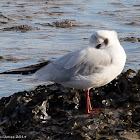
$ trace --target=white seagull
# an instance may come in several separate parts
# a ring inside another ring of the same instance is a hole
[[[72,52],[69,53],[50,63],[37,71],[36,71],[35,75],[38,80],[45,81],[50,81],[54,82],[59,83],[64,86],[73,88],[78,89],[85,89],[86,91],[86,98],[87,104],[86,109],[87,113],[94,114],[100,111],[100,109],[96,108],[97,109],[92,109],[90,101],[89,92],[90,88],[95,88],[103,86],[110,82],[119,75],[122,71],[124,67],[126,60],[126,55],[124,50],[122,46],[120,45],[117,34],[115,31],[103,30],[99,30],[92,35],[89,40],[90,44],[88,47]]]

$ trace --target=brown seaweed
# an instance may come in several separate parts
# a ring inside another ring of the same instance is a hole
[[[29,91],[25,91],[16,93],[8,97],[3,97],[0,101],[0,135],[22,136],[26,136],[26,139],[52,139],[73,140],[71,139],[80,140],[92,140],[96,139],[101,140],[126,139],[130,138],[131,139],[136,138],[140,139],[140,73],[132,70],[127,70],[126,72],[122,73],[119,77],[108,84],[95,90],[90,90],[91,101],[94,108],[97,107],[101,107],[105,109],[100,113],[95,115],[90,114],[86,114],[85,109],[86,105],[85,96],[85,91],[66,88],[58,84],[54,84],[46,86],[38,86],[35,90]],[[45,116],[49,116],[46,119]]]
[[[140,38],[134,37],[127,37],[123,38],[120,38],[120,42],[126,41],[129,42],[135,43],[136,42],[140,42]]]
[[[67,19],[66,20],[58,21],[50,23],[42,23],[44,24],[40,23],[35,23],[43,26],[47,26],[60,28],[64,28],[77,27],[82,27],[91,26],[89,25],[78,25],[76,22],[76,24],[71,21]]]
[[[17,26],[7,27],[0,30],[5,31],[16,31],[25,32],[31,30],[39,30],[39,28],[35,27],[31,27],[31,26],[24,24],[26,25],[21,25]]]

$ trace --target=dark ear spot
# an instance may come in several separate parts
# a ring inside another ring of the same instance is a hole
[[[105,45],[108,45],[109,41],[107,38],[104,40]]]

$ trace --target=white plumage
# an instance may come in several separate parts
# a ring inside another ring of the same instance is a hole
[[[35,73],[36,78],[42,81],[51,81],[62,84],[63,86],[70,87],[78,89],[87,89],[99,87],[104,85],[108,83],[118,76],[122,71],[124,67],[126,60],[126,55],[124,50],[120,44],[117,35],[118,34],[114,31],[102,30],[96,32],[91,36],[90,40],[90,44],[91,45],[86,48],[71,52],[63,56],[47,65],[40,69]]]

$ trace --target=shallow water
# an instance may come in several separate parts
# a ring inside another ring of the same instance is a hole
[[[37,63],[44,60],[53,59],[57,58],[71,51],[81,48],[85,47],[89,44],[88,39],[93,32],[100,29],[107,29],[116,30],[118,33],[120,38],[127,37],[139,37],[140,27],[140,9],[139,0],[132,1],[122,0],[118,1],[110,0],[102,1],[94,0],[75,0],[71,1],[63,0],[47,0],[13,0],[9,1],[1,0],[0,3],[0,14],[4,15],[5,18],[0,16],[0,29],[8,27],[16,26],[26,24],[31,26],[40,28],[40,30],[33,30],[25,32],[13,31],[4,31],[0,30],[0,49],[0,56],[2,56],[6,59],[0,59],[0,72],[12,69],[26,66]],[[16,92],[21,91],[25,89],[33,88],[35,84],[31,82],[27,82],[26,76],[18,75],[0,75],[0,97],[7,96]],[[127,62],[125,67],[125,71],[130,68],[136,70],[140,69],[140,42],[135,43],[127,42],[122,42],[122,46],[123,46],[127,54]],[[61,28],[45,26],[39,25],[46,23],[53,23],[51,22],[66,20],[64,19],[68,19],[80,27]],[[126,25],[132,22],[136,22],[136,25]]]

